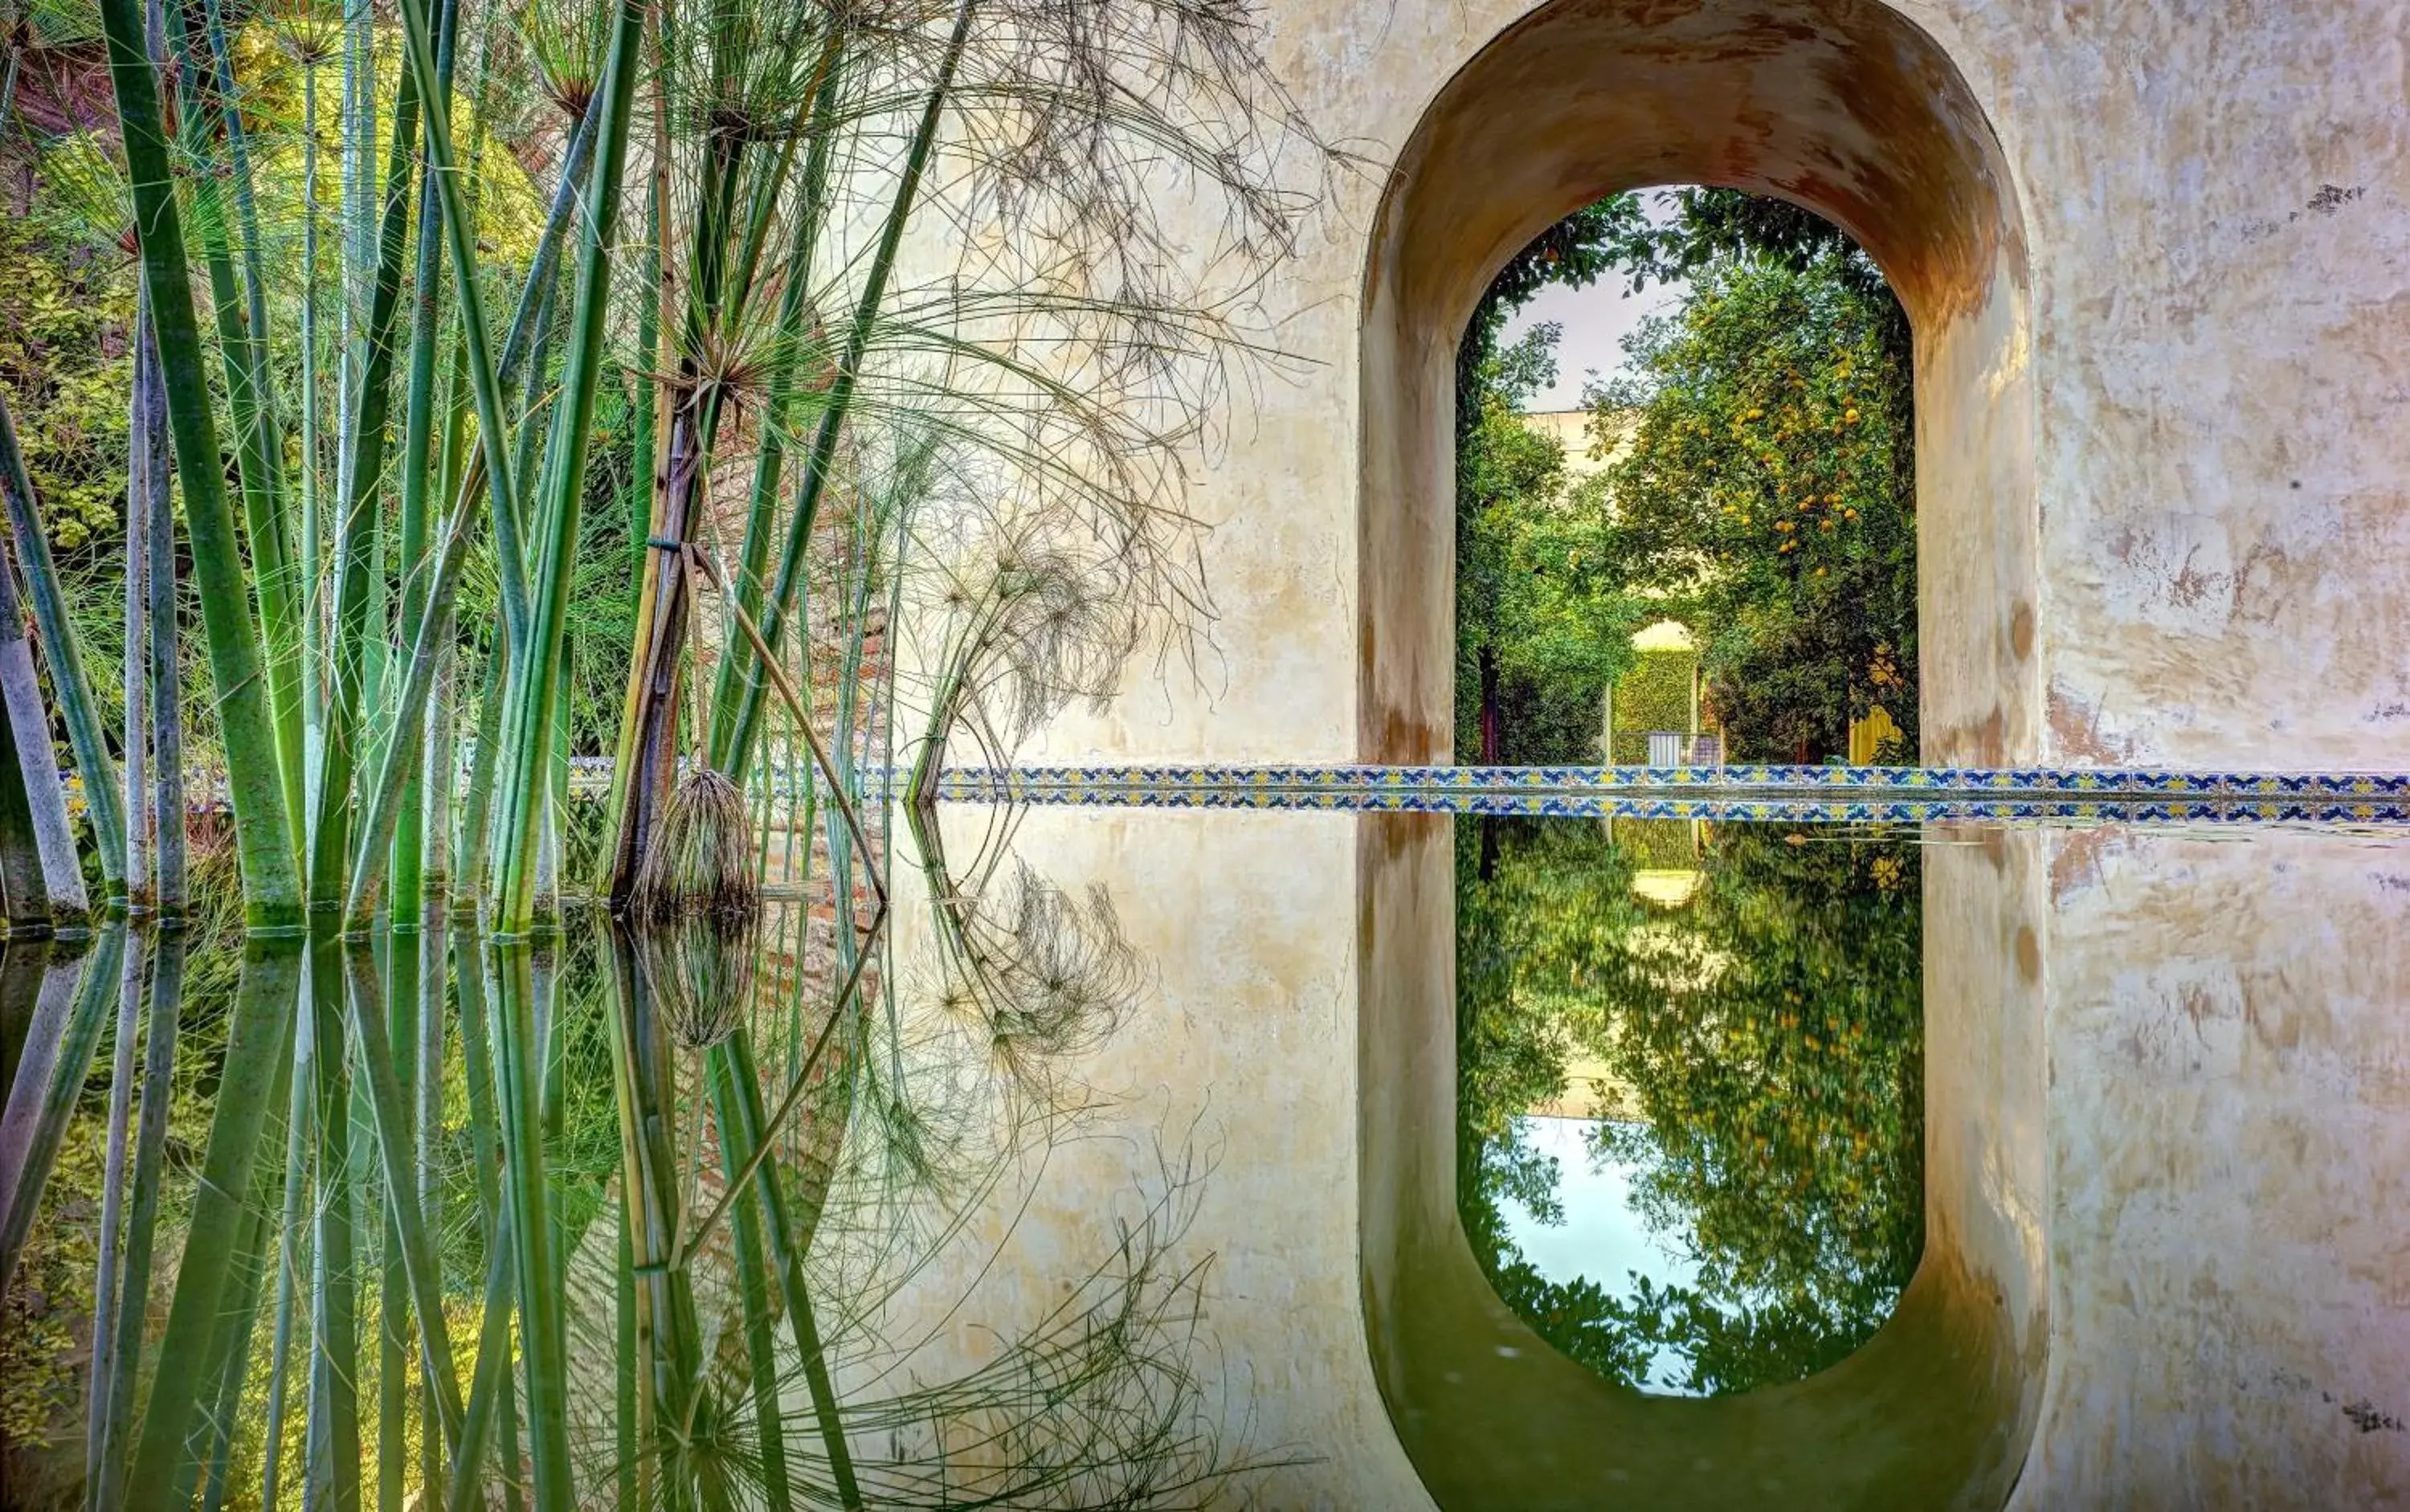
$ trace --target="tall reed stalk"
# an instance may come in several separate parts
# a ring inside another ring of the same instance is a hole
[[[123,928],[105,931],[97,950],[87,963],[69,958],[51,960],[44,976],[23,1056],[19,1062],[0,1114],[0,1289],[6,1288],[28,1238],[68,1123],[75,1112],[108,1015],[106,1010],[118,980],[118,953],[123,947]]]
[[[221,1317],[225,1314],[263,1127],[282,1076],[288,1073],[300,953],[294,944],[260,939],[246,951],[201,1175],[186,1230],[184,1250],[127,1484],[126,1505],[138,1507],[181,1506],[193,1490],[199,1468],[187,1449]]]
[[[161,121],[156,73],[143,42],[144,23],[137,0],[100,0],[113,86],[133,196],[145,285],[150,298],[207,637],[242,865],[247,917],[255,928],[292,929],[300,924],[301,894],[291,819],[280,769],[278,737],[253,614],[251,580],[225,493],[189,279],[189,265]],[[107,820],[94,819],[104,856],[115,851],[122,874],[123,816]],[[89,771],[108,771],[95,720],[87,740],[79,738],[79,760]],[[112,783],[87,783],[93,794],[109,792]],[[68,647],[63,612],[56,640]]]
[[[438,9],[431,80],[422,80],[430,123],[420,173],[404,427],[399,473],[399,508],[397,569],[400,576],[399,628],[401,646],[414,647],[428,618],[429,492],[442,484],[437,440],[437,373],[445,214],[443,196],[450,163],[437,163],[435,118],[449,120],[460,0],[443,0]],[[421,921],[424,900],[425,836],[418,782],[406,782],[398,799],[398,828],[392,841],[395,881],[391,914],[398,926],[414,927]],[[415,720],[405,711],[394,726],[388,752],[423,746],[424,711]],[[456,275],[474,282],[474,266]]]
[[[62,926],[81,926],[89,907],[67,811],[62,778],[51,743],[50,720],[43,703],[15,585],[17,574],[0,562],[0,688],[38,851],[47,923]],[[109,773],[94,772],[93,780],[109,786]]]
[[[337,538],[332,642],[317,807],[312,828],[309,869],[309,895],[312,911],[333,914],[342,906],[353,850],[354,783],[368,744],[376,732],[367,706],[370,639],[383,646],[383,626],[372,618],[371,603],[383,586],[373,560],[382,505],[380,487],[387,441],[390,385],[412,174],[415,163],[421,113],[418,74],[413,69],[402,75],[395,109],[372,284],[356,358],[358,375],[340,472],[345,477]]]
[[[111,1451],[114,1383],[121,1365],[116,1324],[125,1246],[125,1221],[137,1048],[140,1022],[145,950],[123,950],[109,1087],[109,1107],[97,1241],[90,1377],[86,1403],[85,1510],[92,1512],[101,1490],[103,1462]],[[272,1494],[264,1499],[268,1506],[277,1505]]]
[[[130,342],[132,369],[129,403],[123,656],[122,661],[124,850],[122,870],[132,911],[148,912],[156,907],[153,858],[158,841],[156,816],[152,808],[149,769],[152,743],[149,701],[151,638],[149,571],[151,517],[154,508],[165,508],[165,448],[152,441],[164,428],[164,396],[157,391],[157,356],[150,327],[146,300],[138,284],[136,317]]]
[[[309,1405],[309,1505],[359,1512],[361,1451],[357,1380],[359,1374],[356,1256],[352,1180],[351,1085],[346,1070],[343,1001],[345,989],[341,942],[322,935],[311,941],[303,1003],[313,1045],[316,1188],[314,1193],[312,1379]]]
[[[298,1307],[309,1272],[305,1268],[308,1228],[304,1215],[304,1201],[310,1184],[312,1112],[315,1102],[314,1025],[304,1021],[297,1028],[286,1107],[286,1141],[279,1229],[278,1272],[262,1439],[264,1466],[260,1499],[263,1508],[279,1508],[287,1405],[297,1319],[307,1328]]]
[[[139,442],[147,456],[143,470],[150,499],[145,514],[147,562],[142,575],[150,601],[144,618],[148,639],[150,769],[152,786],[144,825],[153,848],[152,885],[156,910],[164,923],[182,918],[187,902],[186,799],[183,755],[179,576],[173,518],[167,502],[167,441],[164,420],[164,395],[151,394],[145,431]]]
[[[83,778],[88,814],[111,893],[123,892],[125,831],[114,764],[108,755],[97,710],[85,676],[38,506],[5,394],[0,394],[0,495],[5,495],[14,567],[24,578],[51,668],[51,683]]]
[[[94,1328],[109,1331],[111,1373],[101,1405],[106,1417],[92,1436],[98,1467],[88,1487],[88,1506],[111,1510],[123,1505],[128,1461],[126,1441],[133,1429],[137,1381],[141,1373],[158,1208],[173,1077],[180,1039],[185,944],[181,932],[169,930],[154,935],[147,966],[149,996],[140,1098],[125,1211],[123,1270],[116,1293],[116,1316],[95,1316]]]
[[[503,1182],[516,1269],[536,1512],[567,1512],[573,1504],[572,1468],[566,1433],[568,1362],[543,1162],[540,1111],[542,1071],[534,1025],[537,1007],[532,959],[526,945],[503,945],[492,952],[495,989],[488,996],[492,1008]]]
[[[246,130],[218,0],[204,0],[198,17],[186,7],[181,80],[185,96],[187,138],[200,169],[193,199],[211,287],[230,414],[237,430],[240,482],[259,623],[267,659],[268,689],[284,812],[293,820],[305,812],[297,570],[287,531],[283,439],[269,358],[269,328],[264,266]],[[241,276],[239,293],[232,264],[232,239],[240,237]],[[221,176],[213,146],[222,138],[226,154]],[[225,200],[231,195],[235,223],[229,226]],[[295,836],[296,865],[302,855]]]
[[[627,156],[645,7],[634,0],[622,0],[604,80],[593,179],[583,225],[570,341],[553,429],[553,457],[538,520],[539,566],[530,578],[537,593],[522,655],[513,660],[503,719],[513,758],[502,778],[496,915],[502,933],[523,932],[533,920],[537,844],[553,749],[555,702],[593,413],[603,361],[602,342],[612,270],[606,241],[617,221],[620,185]]]
[[[317,774],[323,756],[325,683],[322,676],[325,618],[322,597],[323,523],[321,487],[323,462],[320,303],[319,76],[330,51],[329,38],[311,7],[305,8],[289,36],[302,76],[302,224],[298,324],[300,349],[298,538],[297,561],[303,734],[304,807],[298,811],[306,826],[315,808]]]

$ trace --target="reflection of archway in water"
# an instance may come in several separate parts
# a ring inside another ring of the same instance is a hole
[[[1719,1508],[1998,1506],[2022,1462],[2039,1403],[2046,1346],[2039,990],[1991,947],[2013,920],[2022,880],[2035,873],[2031,835],[1924,851],[1925,1243],[1923,1259],[1890,1321],[1840,1365],[1794,1384],[1707,1401],[1642,1396],[1558,1355],[1496,1295],[1466,1240],[1458,1205],[1454,836],[1445,815],[1367,814],[1358,831],[1360,1269],[1369,1350],[1389,1415],[1418,1473],[1442,1506]]]
[[[1400,156],[1372,244],[1364,304],[1359,753],[1369,762],[1445,760],[1451,715],[1453,343],[1493,269],[1541,228],[1603,194],[1656,182],[1711,182],[1793,198],[1840,225],[1882,265],[1915,327],[1924,756],[1930,762],[1997,764],[2037,755],[2040,698],[2032,661],[2035,516],[2023,239],[2005,165],[1966,82],[1933,39],[1873,0],[1557,0],[1501,36],[1444,88]],[[1940,851],[1926,865],[1927,1180],[1925,1258],[1891,1324],[1842,1365],[1796,1385],[1708,1402],[1642,1398],[1558,1358],[1496,1300],[1466,1247],[1454,1209],[1453,883],[1446,820],[1397,814],[1365,819],[1359,847],[1362,1266],[1371,1355],[1394,1422],[1427,1485],[1445,1506],[1896,1506],[1998,1505],[2021,1465],[2040,1392],[2044,1351],[2038,1026],[2030,979],[2005,969],[2001,935],[2033,856],[2019,842]]]

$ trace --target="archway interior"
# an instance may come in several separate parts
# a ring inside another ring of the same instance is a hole
[[[1992,765],[2037,756],[2040,725],[2035,610],[2036,514],[2025,247],[2004,159],[1967,83],[1934,38],[1871,0],[1557,0],[1502,34],[1444,87],[1400,156],[1369,253],[1362,345],[1363,487],[1359,518],[1359,756],[1370,763],[1445,762],[1453,726],[1453,352],[1474,303],[1503,259],[1572,209],[1620,189],[1691,182],[1781,196],[1847,230],[1883,268],[1914,326],[1923,759]],[[1926,1251],[1896,1316],[1856,1356],[1799,1384],[1708,1403],[1640,1398],[1556,1356],[1495,1298],[1466,1246],[1454,1212],[1451,847],[1444,821],[1369,817],[1358,850],[1363,1293],[1373,1363],[1393,1419],[1428,1486],[1445,1507],[1998,1505],[2023,1461],[2040,1390],[2046,1344],[2040,1098],[2016,996],[1998,992],[1996,919],[2016,869],[1965,856],[1938,857],[1926,874]]]
[[[1517,252],[1482,294],[1456,358],[1455,753],[1459,763],[1545,766],[1915,761],[1917,720],[1911,330],[1904,310],[1864,249],[1830,222],[1790,202],[1735,189],[1630,191],[1575,211]]]
[[[1791,198],[1840,225],[1883,268],[1914,327],[1925,761],[1994,765],[2039,753],[2040,721],[2033,588],[2036,542],[2024,248],[2004,161],[1969,89],[1937,44],[1890,9],[1858,0],[1836,5],[1567,0],[1536,12],[1488,46],[1441,92],[1400,158],[1374,237],[1367,277],[1362,376],[1364,486],[1359,523],[1359,758],[1369,762],[1431,763],[1450,757],[1454,347],[1481,292],[1506,257],[1568,211],[1618,190],[1687,182]]]

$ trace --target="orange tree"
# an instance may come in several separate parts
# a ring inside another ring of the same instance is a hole
[[[1634,1172],[1635,1203],[1653,1229],[1685,1234],[1700,1267],[1696,1287],[1672,1297],[1672,1319],[1700,1389],[1729,1390],[1805,1374],[1847,1355],[1885,1318],[1923,1250],[1921,913],[1914,847],[1843,835],[1727,825],[1715,833],[1705,862],[1706,880],[1688,907],[1666,919],[1679,948],[1626,935],[1587,964],[1604,1022],[1596,1048],[1638,1098],[1646,1123],[1604,1126],[1599,1148]]]
[[[1648,320],[1628,342],[1626,370],[1590,396],[1602,412],[1637,412],[1633,450],[1590,487],[1589,497],[1606,522],[1601,550],[1588,569],[1611,581],[1653,589],[1667,611],[1710,629],[1702,654],[1711,709],[1738,756],[1811,761],[1845,748],[1847,722],[1880,703],[1906,733],[1905,756],[1915,743],[1915,531],[1909,355],[1897,305],[1861,252],[1831,241],[1803,257],[1717,253],[1690,268],[1690,296],[1678,313]]]

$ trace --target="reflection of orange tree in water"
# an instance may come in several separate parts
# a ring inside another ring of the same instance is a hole
[[[1469,1240],[1503,1300],[1558,1348],[1604,1375],[1638,1385],[1659,1349],[1689,1362],[1688,1388],[1720,1394],[1799,1378],[1846,1357],[1885,1318],[1922,1250],[1920,916],[1913,849],[1734,825],[1715,831],[1703,862],[1706,880],[1682,909],[1662,911],[1633,894],[1631,863],[1590,825],[1507,825],[1491,880],[1476,882],[1469,859],[1459,874],[1459,1207]],[[1511,1197],[1545,1221],[1561,1220],[1554,1163],[1517,1137],[1517,1115],[1564,1095],[1569,1053],[1595,1056],[1628,1091],[1643,1122],[1604,1127],[1594,1147],[1633,1172],[1635,1205],[1658,1235],[1681,1234],[1699,1272],[1694,1286],[1546,1279],[1514,1248],[1500,1208]]]

